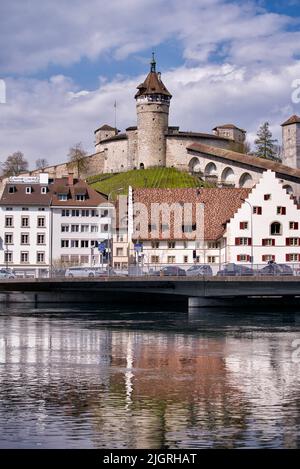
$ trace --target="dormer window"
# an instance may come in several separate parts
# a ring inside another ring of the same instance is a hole
[[[77,194],[76,196],[76,200],[78,201],[82,201],[86,200],[86,195],[81,194]]]
[[[25,193],[27,194],[31,194],[32,192],[32,188],[28,186],[27,188],[26,186]]]
[[[15,186],[9,186],[8,192],[11,193],[17,192],[16,191],[16,190]]]
[[[47,187],[41,187],[41,194],[46,194],[47,192]]]
[[[68,198],[67,194],[58,194],[58,197],[59,201],[67,201],[67,196]]]

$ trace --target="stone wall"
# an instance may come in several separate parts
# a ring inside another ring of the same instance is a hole
[[[283,147],[283,156],[282,160],[283,164],[293,168],[300,168],[300,124],[291,124],[282,127],[282,131],[283,133],[282,137]]]
[[[104,150],[105,155],[104,160],[104,167],[103,172],[105,173],[120,172],[127,171],[128,167],[128,145],[127,138],[120,140],[115,140],[107,142],[103,142],[102,147]]]

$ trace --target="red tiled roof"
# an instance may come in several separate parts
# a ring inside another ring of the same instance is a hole
[[[43,184],[19,184],[7,183],[4,188],[2,196],[0,201],[0,205],[35,206],[49,206],[51,199],[52,195],[51,190],[49,185]],[[49,191],[45,194],[41,194],[41,188],[47,186]],[[31,187],[32,192],[30,194],[26,194],[26,187]],[[13,187],[15,192],[8,192]]]
[[[196,204],[204,204],[204,237],[208,240],[218,240],[224,233],[226,224],[242,204],[243,200],[248,196],[251,191],[250,189],[242,188],[206,188],[202,189],[135,189],[133,194],[135,202],[143,203],[147,208],[149,223],[151,222],[151,203],[159,204],[166,203],[170,205],[178,203],[191,203],[193,212],[192,216],[194,224],[196,221]],[[174,214],[171,214],[170,239],[174,238]],[[162,233],[159,233],[159,239],[163,239]],[[153,239],[148,232],[148,239]]]
[[[286,121],[282,124],[280,125],[282,126],[286,126],[291,124],[300,123],[300,117],[296,115],[291,116],[287,121]]]
[[[106,197],[93,189],[86,183],[84,181],[75,179],[73,185],[68,185],[68,178],[61,178],[55,180],[52,187],[52,206],[76,206],[80,207],[97,206],[107,201]],[[69,192],[69,196],[67,201],[63,201],[59,200],[58,195],[62,187],[66,188]],[[79,194],[86,194],[86,200],[82,201],[77,201],[75,196]]]
[[[138,91],[135,96],[135,98],[136,98],[143,95],[159,94],[167,96],[171,98],[172,96],[167,89],[159,77],[157,73],[157,72],[150,71],[146,78],[144,82],[142,83],[137,87]]]
[[[257,168],[265,170],[269,169],[275,172],[282,177],[288,176],[296,178],[300,178],[300,169],[291,168],[280,163],[275,162],[271,160],[265,159],[236,152],[199,143],[193,143],[186,148],[191,151],[205,154],[211,156],[217,157],[231,161],[240,163]]]

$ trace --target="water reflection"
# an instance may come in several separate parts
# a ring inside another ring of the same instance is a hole
[[[190,316],[180,313],[138,312],[119,312],[115,309],[93,311],[20,309],[10,308],[0,312],[0,447],[85,447],[130,448],[231,447],[299,447],[300,409],[299,391],[300,365],[292,360],[293,340],[300,337],[299,315],[238,313],[226,312],[208,312]]]

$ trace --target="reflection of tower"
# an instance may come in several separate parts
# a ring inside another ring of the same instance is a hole
[[[283,157],[282,159],[284,164],[293,168],[300,168],[300,116],[295,115],[282,124],[282,135],[283,153]]]
[[[161,80],[161,74],[156,71],[156,62],[153,54],[150,71],[144,82],[138,86],[138,91],[135,96],[137,104],[137,118],[138,140],[138,168],[144,168],[152,166],[166,166],[166,133],[168,129],[168,122],[170,101],[172,96],[166,88]]]

